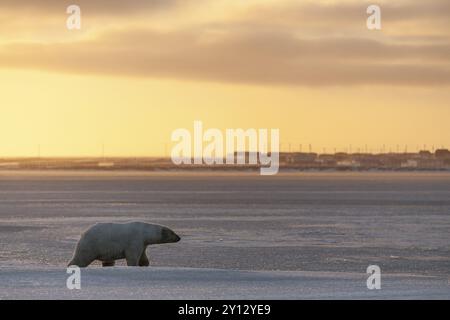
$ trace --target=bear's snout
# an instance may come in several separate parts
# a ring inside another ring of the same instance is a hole
[[[162,236],[163,242],[168,243],[175,243],[180,241],[181,239],[175,232],[168,228],[163,228],[162,231]]]

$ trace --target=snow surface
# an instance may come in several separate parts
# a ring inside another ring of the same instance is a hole
[[[242,175],[205,175],[106,173],[5,173],[0,172],[0,298],[5,299],[133,299],[373,299],[449,299],[450,253],[450,173],[313,173],[283,174],[273,177]],[[66,288],[66,265],[82,232],[94,223],[140,221],[167,225],[183,238],[179,243],[149,247],[147,251],[152,267],[142,269],[124,268],[124,261],[118,261],[116,269],[100,269],[97,263],[82,272],[82,290],[73,292]],[[374,263],[382,269],[382,290],[370,292],[366,286],[366,268]]]
[[[366,284],[367,274],[288,271],[242,271],[211,269],[181,268],[129,268],[125,267],[105,268],[94,267],[81,270],[81,290],[67,290],[66,281],[69,276],[64,268],[24,268],[0,267],[0,299],[7,299],[245,299],[410,299],[450,299],[450,281],[443,277],[433,277],[406,275],[383,275],[381,290],[368,290]]]

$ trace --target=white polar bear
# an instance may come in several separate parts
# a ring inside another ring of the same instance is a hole
[[[86,267],[95,260],[101,261],[104,267],[110,266],[114,266],[115,260],[126,259],[128,266],[148,266],[149,262],[145,252],[148,245],[167,243],[174,243],[180,241],[180,237],[170,229],[163,226],[139,222],[133,222],[124,224],[110,223],[100,223],[93,226],[83,233],[76,247],[73,258],[68,265],[71,266]]]

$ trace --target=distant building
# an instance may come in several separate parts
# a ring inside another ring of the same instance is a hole
[[[113,162],[99,162],[98,165],[98,167],[103,168],[111,168],[115,166],[115,163]]]
[[[433,156],[433,155],[430,151],[426,150],[423,150],[418,153],[418,154],[420,158],[432,158]]]
[[[339,152],[334,155],[336,160],[339,161],[346,160],[350,158],[350,155],[346,153],[342,152]]]
[[[20,167],[20,166],[19,162],[0,162],[0,169],[15,169]]]
[[[316,159],[318,155],[315,153],[304,153],[298,152],[296,153],[292,153],[288,154],[288,161],[286,162],[295,163],[313,163]]]
[[[435,151],[435,157],[438,159],[450,159],[450,151],[447,149],[439,149]]]
[[[444,165],[443,161],[441,160],[436,159],[432,158],[433,159],[420,159],[419,162],[418,167],[421,169],[439,169],[443,167]]]
[[[418,162],[419,161],[410,159],[405,162],[402,162],[401,164],[401,168],[412,168],[410,169],[417,168],[418,166]]]
[[[342,160],[337,162],[337,166],[341,168],[359,168],[361,166],[360,162],[353,160]]]
[[[336,166],[337,162],[333,154],[322,154],[318,156],[315,161],[326,167],[331,167]]]

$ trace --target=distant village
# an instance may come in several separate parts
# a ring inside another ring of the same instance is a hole
[[[425,150],[415,153],[381,153],[377,154],[363,153],[350,153],[340,152],[333,154],[320,154],[312,152],[281,152],[279,158],[281,171],[292,170],[304,171],[309,170],[318,170],[360,171],[375,170],[404,171],[439,171],[450,170],[450,151],[446,149],[439,149],[434,152]],[[184,165],[178,166],[173,164],[170,158],[139,157],[135,158],[104,157],[94,158],[47,158],[36,157],[32,158],[0,158],[0,170],[121,170],[164,171],[195,170],[247,170],[258,169],[260,165]],[[246,153],[247,160],[250,154]]]
[[[301,153],[286,153],[280,154],[280,162],[282,167],[286,167],[298,169],[326,169],[349,170],[438,170],[450,170],[450,151],[446,149],[438,149],[433,153],[426,150],[415,153],[382,153],[378,154],[362,153],[347,153],[341,152],[333,154]]]

